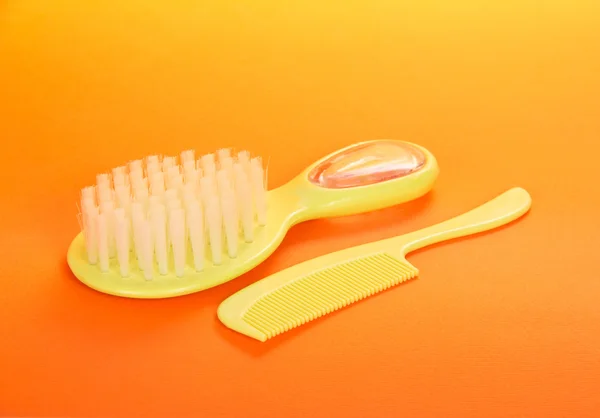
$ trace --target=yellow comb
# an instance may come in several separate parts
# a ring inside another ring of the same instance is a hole
[[[275,336],[417,276],[419,271],[404,259],[407,253],[435,243],[492,229],[506,224],[524,215],[531,207],[531,198],[527,191],[521,188],[513,188],[479,207],[457,217],[412,233],[350,248],[309,260],[274,274],[251,285],[226,299],[218,308],[218,316],[221,322],[231,329],[263,342]]]

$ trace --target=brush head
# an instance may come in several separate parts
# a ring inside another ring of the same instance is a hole
[[[234,330],[263,342],[280,334],[399,284],[414,278],[418,275],[418,270],[404,259],[385,252],[380,252],[366,256],[358,257],[306,275],[301,275],[293,279],[287,275],[281,285],[276,284],[278,280],[277,273],[264,282],[265,288],[260,289],[260,283],[255,284],[258,297],[243,293],[246,289],[224,301],[219,307],[218,314],[221,321],[230,328]],[[282,279],[286,273],[282,271]]]
[[[153,291],[159,297],[182,293],[184,288],[190,284],[184,278],[193,277],[197,279],[218,269],[222,276],[241,274],[240,264],[247,266],[267,243],[263,241],[276,235],[267,228],[267,202],[266,171],[261,157],[252,157],[248,151],[233,152],[229,149],[221,149],[213,153],[197,157],[192,149],[183,151],[179,157],[154,155],[139,159],[97,175],[96,184],[81,189],[79,217],[82,232],[74,241],[69,251],[68,261],[75,275],[87,284],[104,292],[133,297],[152,297]],[[258,247],[252,248],[258,240]]]

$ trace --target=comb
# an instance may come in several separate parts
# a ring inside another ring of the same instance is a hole
[[[218,308],[218,317],[223,324],[233,330],[263,342],[282,333],[416,277],[419,271],[405,259],[407,253],[440,242],[493,229],[506,224],[524,215],[531,207],[531,198],[528,192],[521,188],[513,188],[484,204],[468,212],[446,221],[408,234],[349,248],[306,261],[271,275],[245,288],[223,301]]]

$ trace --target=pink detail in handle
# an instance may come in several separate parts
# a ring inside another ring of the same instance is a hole
[[[426,163],[426,157],[422,150],[408,143],[381,140],[376,142],[357,145],[335,154],[313,168],[308,175],[309,181],[321,187],[337,189],[369,185],[406,176],[420,169]]]

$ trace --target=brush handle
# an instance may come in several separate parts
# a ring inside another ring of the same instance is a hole
[[[493,229],[506,224],[524,215],[529,209],[531,205],[531,197],[525,189],[516,187],[507,191],[490,201],[468,212],[451,219],[409,234],[402,237],[404,244],[402,250],[404,255],[410,252],[439,242],[469,235]]]

